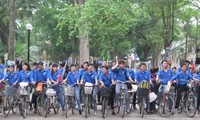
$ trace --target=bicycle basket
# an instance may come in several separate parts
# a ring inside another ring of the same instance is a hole
[[[46,95],[49,96],[55,96],[56,95],[56,91],[51,88],[48,88],[46,92]]]
[[[66,85],[68,86],[63,86],[64,94],[64,95],[69,96],[74,96],[74,87],[72,86]]]
[[[145,97],[149,95],[149,89],[143,88],[138,88],[138,91],[137,92],[139,96],[141,96]]]
[[[110,97],[111,89],[112,88],[101,88],[100,93],[101,96],[104,97]]]
[[[157,99],[157,95],[153,92],[150,92],[152,93],[149,93],[149,97],[150,101],[149,99],[150,103],[156,100]]]
[[[29,95],[29,91],[25,88],[19,88],[18,93],[19,91],[19,95],[24,95],[22,96]]]
[[[164,86],[164,93],[169,93],[170,91],[170,86],[171,88],[170,80],[167,85]]]
[[[132,87],[132,89],[127,92],[137,92],[138,86],[133,84],[131,85]]]
[[[85,94],[92,94],[93,88],[93,86],[85,86],[84,89]]]
[[[16,94],[17,90],[17,88],[10,86],[5,86],[5,95],[8,96],[14,96],[12,95]]]

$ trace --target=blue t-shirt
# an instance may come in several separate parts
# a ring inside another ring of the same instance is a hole
[[[133,69],[130,69],[129,72],[130,77],[131,75],[132,80],[136,79],[135,78],[135,74]]]
[[[66,80],[67,78],[67,83],[70,85],[76,84],[79,76],[79,72],[77,71],[74,72],[70,71],[67,75]]]
[[[32,69],[30,76],[31,83],[32,82],[36,82],[37,80],[37,68],[36,70]]]
[[[90,83],[95,84],[95,83],[97,79],[97,75],[95,71],[91,71],[90,73],[87,71],[83,73],[82,78],[84,81]]]
[[[140,83],[144,80],[148,81],[148,82],[152,79],[151,76],[150,72],[146,70],[143,72],[140,70],[138,71],[137,71],[135,75],[135,79],[136,79],[138,83]]]
[[[40,70],[42,69],[38,69],[37,72],[37,80],[42,81],[44,84],[47,80],[48,74],[49,71],[45,69]]]
[[[5,80],[8,79],[8,82],[10,86],[14,86],[13,85],[17,80],[18,82],[18,74],[19,76],[18,72],[14,72],[12,75],[10,72],[7,72],[4,78]]]
[[[177,74],[178,73],[182,71],[182,68],[180,66],[177,70]],[[186,69],[187,74],[188,73],[191,73],[191,71],[189,67]]]
[[[2,72],[0,72],[0,79],[1,81],[4,77],[4,73]]]
[[[83,73],[87,71],[88,70],[86,70],[82,68],[80,69],[79,70],[79,75],[78,79],[81,80],[83,77]]]
[[[51,71],[51,74],[50,79],[56,81],[54,82],[58,82],[58,79],[60,75],[61,75],[59,71],[55,72]]]
[[[161,81],[161,83],[166,85],[168,82],[169,81],[171,80],[174,75],[173,71],[171,69],[167,69],[166,71],[162,69],[163,70],[159,70],[157,75]]]
[[[192,75],[187,72],[183,73],[184,72],[180,72],[176,74],[172,79],[173,80],[178,80],[178,84],[180,85],[184,85],[188,83],[186,82],[191,79],[193,79],[193,77],[191,76]]]
[[[113,77],[111,73],[106,74],[102,73],[99,78],[99,81],[101,81],[106,85],[104,86],[109,87],[112,83]]]
[[[115,74],[116,74],[116,78],[114,78],[118,81],[122,82],[126,82],[127,81],[129,76],[131,76],[129,74],[129,70],[124,68],[119,68],[121,67],[117,68],[116,68],[111,71]]]
[[[26,71],[26,72],[23,70],[22,69],[19,73],[18,80],[19,78],[19,82],[31,82],[30,79],[30,77],[31,71]]]

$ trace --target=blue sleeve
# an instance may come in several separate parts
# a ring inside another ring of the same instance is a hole
[[[178,73],[172,77],[172,80],[174,80],[178,79],[179,73]]]
[[[126,70],[126,77],[129,77],[130,76],[130,72],[127,68]]]
[[[85,78],[85,73],[86,72],[82,73],[81,79],[84,80]]]
[[[53,79],[52,76],[52,71],[50,70],[49,69],[48,73],[47,77],[48,75],[48,79],[52,80]]]
[[[97,74],[98,73],[94,72],[95,78],[96,81],[98,78]]]
[[[30,76],[30,80],[31,82],[35,82],[34,77],[34,73],[33,72],[35,71],[31,71]],[[36,72],[37,72],[37,71],[36,70]]]
[[[148,72],[148,81],[152,80],[151,74],[152,73]]]
[[[99,78],[102,72],[101,69],[98,69],[98,76]]]
[[[21,77],[21,72],[19,72],[18,75],[18,82],[22,82]]]
[[[116,68],[112,70],[113,73],[117,73],[118,72],[118,68]]]
[[[69,71],[66,77],[67,81],[69,79],[70,73]]]
[[[102,73],[99,77],[99,81],[102,81],[103,74]]]
[[[0,72],[0,80],[4,78],[4,73]]]
[[[188,79],[193,79],[192,75],[188,73]]]
[[[139,81],[138,80],[138,72],[136,72],[135,75],[135,80]]]

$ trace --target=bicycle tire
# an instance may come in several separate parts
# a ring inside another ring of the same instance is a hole
[[[12,108],[12,113],[15,114],[17,113],[18,107],[17,103],[13,103]]]
[[[44,117],[46,118],[49,111],[50,105],[50,104],[49,100],[46,100],[44,106],[45,106],[44,109],[45,109],[44,112]]]
[[[166,97],[162,99],[162,100],[159,107],[159,112],[161,116],[167,118],[171,116],[174,110],[175,103],[173,98],[171,97],[173,96],[167,95],[166,96]],[[171,104],[171,109],[170,107]]]
[[[4,96],[5,99],[2,104],[2,117],[6,118],[9,114],[10,112],[11,105],[10,104],[8,96]]]
[[[86,94],[85,103],[85,118],[89,117],[88,116],[89,106],[89,98],[88,100],[89,96],[87,95]]]
[[[45,101],[44,95],[39,95],[37,98],[37,102],[36,100],[37,104],[37,110],[39,115],[42,116],[44,111],[44,106],[45,108],[44,103],[44,99]]]
[[[192,118],[196,115],[197,109],[196,110],[197,106],[197,101],[196,97],[192,94],[191,94],[187,97],[186,102],[186,106],[185,104],[186,112],[188,117]]]
[[[107,108],[106,109],[107,105],[108,98],[105,97],[103,100],[102,109],[102,117],[105,118],[106,118]]]
[[[143,119],[144,115],[145,108],[144,107],[145,103],[144,98],[145,100],[144,96],[142,99],[141,106],[141,116]]]
[[[21,98],[21,109],[23,110],[21,110],[23,118],[26,118],[27,112],[27,107],[26,98],[27,97],[23,96]]]
[[[55,99],[53,100],[55,100],[54,103],[53,109],[55,114],[57,114],[59,110],[60,106],[60,105],[57,98]]]
[[[68,106],[69,101],[68,103],[69,98],[66,96],[65,100],[65,104],[66,114],[66,118],[68,118],[68,111],[69,107],[68,109],[69,104]]]
[[[181,114],[183,110],[185,105],[184,104],[184,98],[181,98],[179,106],[177,110],[177,113],[180,114]]]
[[[123,94],[122,105],[122,109],[121,113],[122,111],[121,115],[122,113],[122,118],[124,118],[125,114],[125,105],[126,103],[125,98],[125,94]]]

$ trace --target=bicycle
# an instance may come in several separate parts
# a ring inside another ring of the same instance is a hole
[[[17,98],[15,94],[16,94],[17,90],[16,88],[8,85],[6,85],[4,91],[4,93],[2,93],[3,100],[2,103],[3,101],[2,106],[2,115],[4,118],[8,116],[11,110],[12,110],[12,113],[15,114],[16,114],[17,110]]]
[[[46,98],[44,102],[44,114],[43,114],[46,119],[47,115],[48,114],[50,109],[53,108],[55,114],[57,114],[59,110],[60,106],[59,102],[58,101],[58,97],[55,90],[51,88],[56,85],[48,85],[48,87],[46,93]]]
[[[19,103],[20,114],[24,117],[22,118],[26,118],[27,112],[28,107],[29,95],[30,94],[28,89],[30,89],[28,87],[29,83],[27,82],[20,82],[19,85],[19,89],[18,90],[20,97],[20,105]]]
[[[166,117],[166,118],[171,116],[174,110],[175,104],[173,97],[173,95],[169,92],[170,90],[171,84],[170,86],[170,82],[169,80],[168,85],[162,85],[163,87],[163,94],[161,98],[161,100],[159,104],[159,112],[162,117]]]
[[[90,115],[90,106],[91,108],[90,104],[91,106],[90,100],[91,102],[91,97],[93,90],[93,86],[95,86],[91,83],[87,83],[87,81],[84,86],[85,100],[85,118],[89,117],[88,116],[89,113]]]
[[[118,112],[117,110],[118,115],[120,112],[123,119],[124,118],[126,109],[125,105],[126,107],[126,98],[125,100],[126,96],[125,94],[126,92],[126,88],[125,90],[126,83],[129,83],[129,81],[124,82],[118,81],[116,82],[122,84],[122,87],[120,89],[120,98],[119,102],[120,100],[119,104],[120,103],[118,107]],[[121,113],[120,111],[121,109]]]
[[[74,86],[78,84],[74,84],[72,85],[63,85],[64,95],[65,104],[66,112],[66,119],[68,116],[68,111],[71,107],[72,113],[73,115],[74,113],[75,105],[73,104],[76,104],[72,102],[75,101],[74,94],[75,96],[74,90]]]
[[[131,104],[130,108],[130,112],[134,109],[135,105],[134,104],[134,99],[136,96],[137,88],[138,86],[134,84],[130,85],[132,86],[132,89],[128,91],[129,94],[130,104],[131,102],[130,106]]]
[[[194,85],[192,81],[189,81],[187,84],[188,88],[189,86],[189,91],[184,91],[181,93],[182,97],[181,96],[180,104],[178,110],[178,114],[181,114],[182,111],[185,110],[187,114],[188,117],[193,118],[196,114],[197,108],[196,110],[197,106],[197,100],[195,92],[196,90]]]
[[[101,95],[103,100],[102,105],[102,117],[105,118],[107,113],[107,110],[108,102],[112,88],[110,87],[104,87],[102,88],[101,89],[100,93]]]

